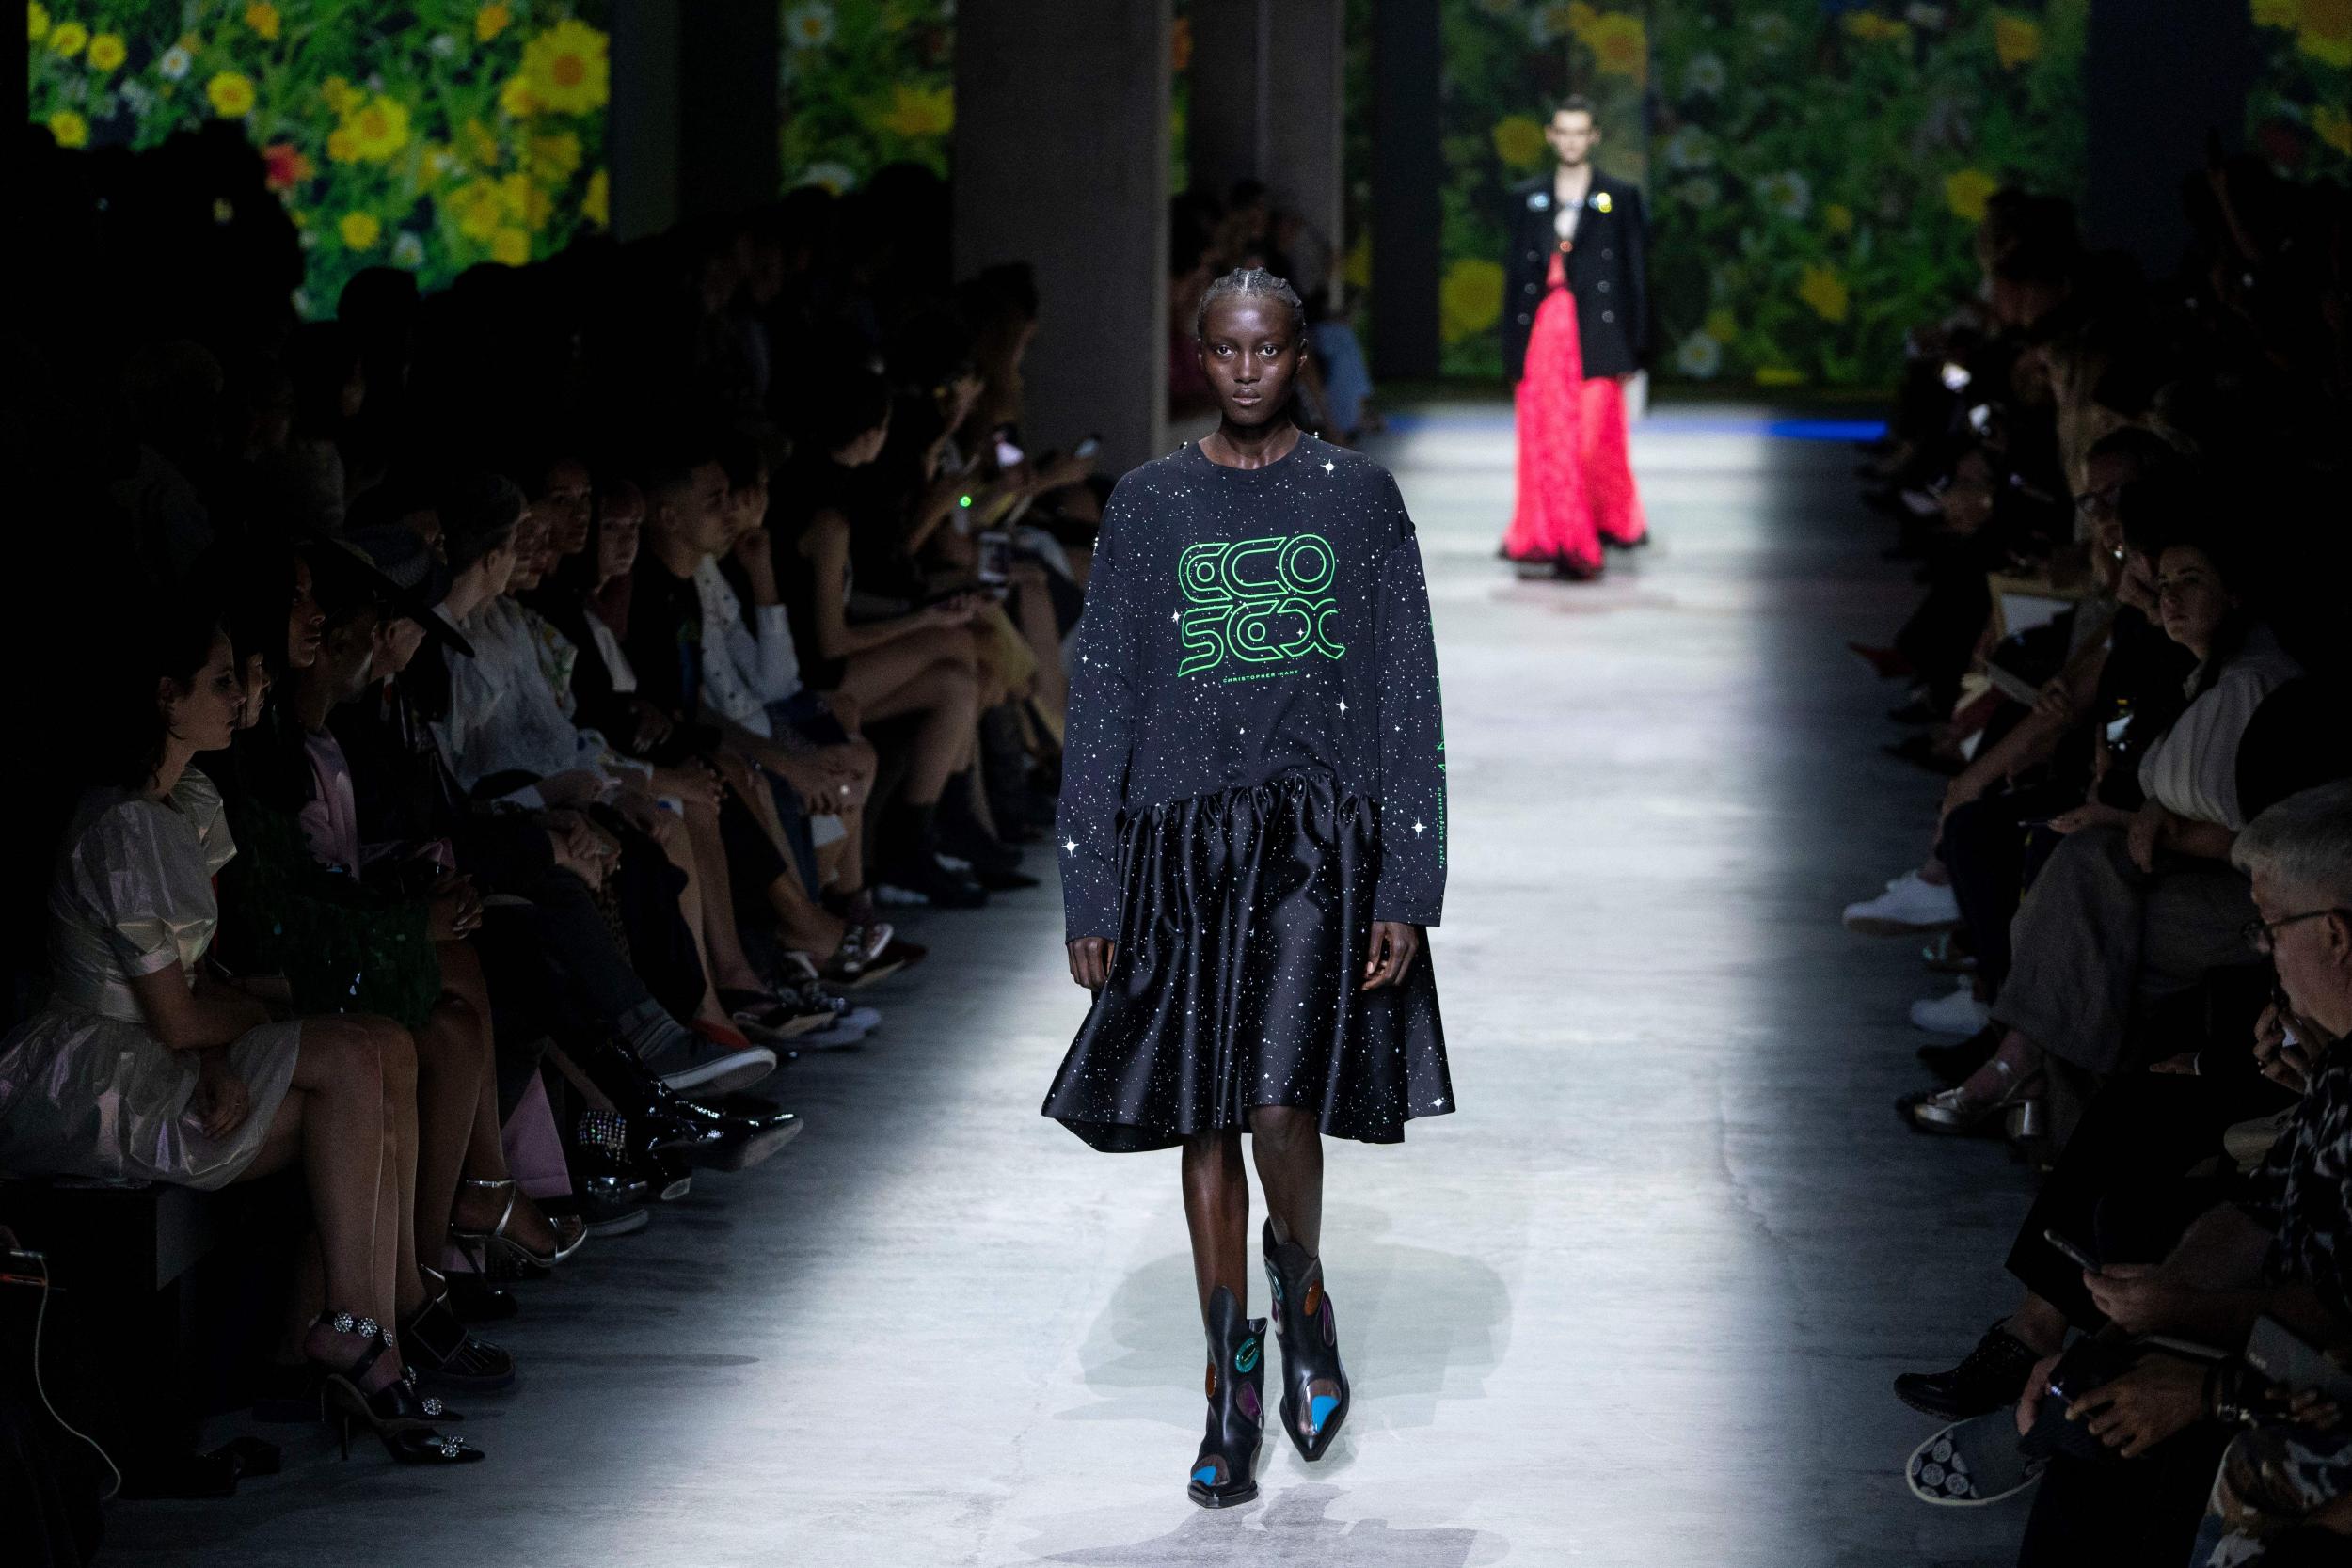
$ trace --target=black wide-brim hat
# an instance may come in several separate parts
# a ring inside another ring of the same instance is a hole
[[[449,589],[447,569],[432,555],[421,536],[403,524],[389,523],[358,530],[342,537],[320,535],[304,542],[318,597],[327,607],[364,600],[384,605],[389,613],[415,621],[448,650],[470,658],[475,653],[469,641],[436,609]]]

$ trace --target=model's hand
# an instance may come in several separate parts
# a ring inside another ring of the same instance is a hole
[[[1391,921],[1374,921],[1369,941],[1362,990],[1399,983],[1410,968],[1419,949],[1421,935],[1420,928],[1408,923]]]
[[[1068,943],[1071,974],[1074,983],[1098,992],[1105,984],[1116,946],[1109,939],[1099,937],[1083,937]]]

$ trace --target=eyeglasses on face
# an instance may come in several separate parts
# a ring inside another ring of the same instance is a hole
[[[2352,912],[2341,907],[2326,907],[2285,917],[2276,921],[2265,921],[2258,917],[2246,923],[2240,929],[2244,939],[2259,953],[2268,957],[2274,950],[2273,932],[2283,927],[2332,914]]]

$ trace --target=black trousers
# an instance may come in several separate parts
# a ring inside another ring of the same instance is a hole
[[[2090,1563],[2169,1565],[2186,1563],[2231,1430],[2201,1421],[2135,1459],[2077,1460],[2062,1454],[2054,1457],[2040,1481],[2018,1557],[2019,1568],[2080,1568]]]
[[[2221,1134],[2236,1121],[2274,1113],[2293,1099],[2285,1090],[2249,1071],[2218,1078],[2132,1072],[2114,1078],[2093,1098],[2025,1218],[2007,1259],[2008,1271],[2034,1293],[2057,1306],[2074,1325],[2090,1331],[2106,1323],[2081,1284],[2081,1269],[2042,1239],[2046,1227],[2090,1249],[2103,1261],[2158,1261],[2196,1214],[2230,1197],[2231,1185],[2220,1179],[2192,1180],[2185,1173],[2221,1149]]]
[[[2080,789],[2057,784],[1992,792],[1948,814],[1936,852],[1948,871],[1980,974],[1994,994],[2009,974],[2011,958],[2010,927],[2031,873],[2047,855],[2049,833],[2034,832],[2027,824],[2080,803]]]

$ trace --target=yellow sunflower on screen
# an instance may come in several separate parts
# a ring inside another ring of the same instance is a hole
[[[1798,297],[1824,321],[1836,322],[1844,320],[1848,313],[1850,299],[1848,287],[1834,269],[1818,265],[1808,265],[1804,268],[1797,291]]]
[[[953,128],[954,117],[952,87],[927,88],[901,83],[894,86],[889,107],[874,117],[873,124],[911,140],[945,135]]]
[[[1483,258],[1460,258],[1447,269],[1440,285],[1441,332],[1446,342],[1459,341],[1493,326],[1501,315],[1504,280],[1503,270],[1499,263]]]
[[[539,108],[555,113],[580,114],[602,106],[609,101],[609,64],[606,34],[576,19],[567,19],[530,40],[523,52],[522,73]]]
[[[1509,116],[1496,123],[1491,133],[1493,145],[1498,156],[1505,165],[1517,167],[1532,166],[1541,163],[1548,153],[1544,128],[1527,116]]]
[[[2328,65],[2339,68],[2352,67],[2352,0],[2301,0],[2296,40],[2299,51]]]
[[[207,97],[215,112],[224,119],[241,119],[251,111],[256,102],[255,88],[250,79],[238,72],[223,71],[215,74],[206,85]]]
[[[408,142],[411,129],[409,110],[400,101],[379,94],[347,116],[340,130],[348,133],[355,158],[380,163],[388,161]]]
[[[1998,181],[1980,170],[1965,167],[1947,177],[1944,186],[1947,208],[1955,215],[1972,223],[1980,221],[1984,216],[1990,197],[1998,189]]]
[[[2014,70],[2040,57],[2042,43],[2041,25],[2031,19],[2006,12],[1996,12],[1994,21],[1994,40],[1999,63],[2006,70]]]
[[[1581,36],[1595,56],[1597,69],[1603,73],[1625,77],[1637,83],[1645,82],[1648,55],[1645,27],[1640,17],[1613,11],[1600,16]]]

